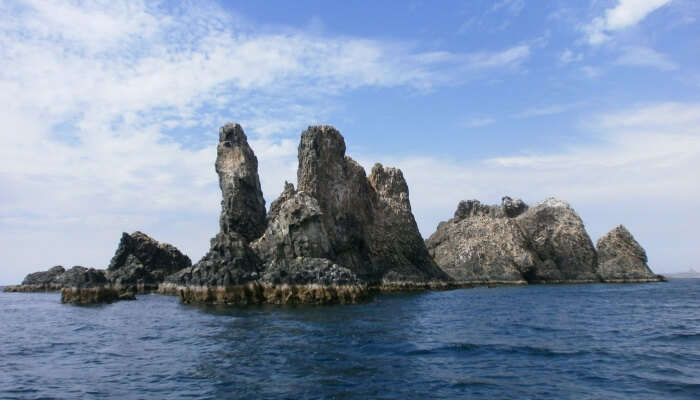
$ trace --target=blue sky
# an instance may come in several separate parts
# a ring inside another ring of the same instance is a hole
[[[297,143],[301,131],[310,124],[333,124],[345,135],[349,154],[369,170],[374,162],[401,168],[408,181],[413,210],[423,235],[430,236],[438,222],[449,218],[462,198],[497,204],[504,194],[535,203],[551,196],[567,200],[581,215],[594,241],[619,223],[625,224],[647,250],[653,270],[664,273],[698,266],[700,134],[700,3],[690,0],[534,1],[371,1],[161,2],[9,0],[0,4],[0,190],[0,284],[19,282],[26,273],[60,264],[106,267],[123,231],[142,230],[187,252],[195,261],[204,254],[217,228],[220,195],[213,167],[218,127],[228,121],[241,122],[259,159],[263,190],[268,204],[281,192],[284,180],[295,181]]]

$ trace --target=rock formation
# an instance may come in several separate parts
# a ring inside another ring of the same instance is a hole
[[[142,232],[137,231],[131,234],[123,233],[120,242],[107,270],[109,280],[115,287],[143,293],[157,290],[159,285],[164,281],[165,277],[192,265],[190,259],[175,247],[166,243],[160,243]]]
[[[75,266],[65,272],[62,276],[61,302],[81,305],[98,303],[111,302],[118,300],[127,300],[134,299],[134,292],[129,292],[121,291],[111,286],[105,275],[104,271],[79,266]]]
[[[597,242],[597,247],[599,267],[599,272],[603,280],[607,282],[645,282],[662,281],[664,278],[653,273],[647,264],[647,256],[645,251],[623,225],[619,225],[602,237]]]
[[[595,250],[580,218],[566,202],[550,198],[530,208],[522,200],[503,197],[501,206],[486,206],[475,200],[460,202],[453,219],[440,223],[437,230],[426,242],[429,250],[440,267],[457,281],[480,283],[526,283],[595,282],[601,280],[597,274],[597,262]]]
[[[4,288],[4,292],[32,292],[55,291],[61,290],[63,286],[61,278],[66,271],[64,267],[59,265],[60,266],[55,266],[46,271],[42,271],[28,274],[20,285],[14,286],[8,286]]]
[[[217,154],[216,168],[223,196],[221,218],[221,232],[212,240],[210,252],[195,265],[167,278],[162,292],[179,293],[184,302],[245,303],[301,303],[354,302],[368,296],[370,289],[375,287],[390,288],[425,287],[447,285],[450,279],[432,260],[419,233],[410,208],[407,185],[400,170],[375,165],[369,178],[361,166],[345,155],[345,142],[339,132],[330,126],[311,127],[303,133],[299,147],[298,190],[287,182],[282,193],[270,206],[270,212],[266,216],[257,173],[257,161],[240,125],[228,124],[221,129]]]
[[[563,282],[581,283],[586,282],[599,282],[600,278],[597,273],[597,259],[595,249],[581,219],[566,201],[549,198],[524,212],[515,218],[528,240],[528,247],[534,251],[538,258],[538,262],[535,268],[524,276],[528,282],[554,283]]]

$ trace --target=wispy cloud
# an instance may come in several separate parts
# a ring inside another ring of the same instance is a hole
[[[488,117],[474,117],[468,119],[464,121],[462,125],[466,128],[479,128],[491,125],[496,122],[495,119]]]
[[[665,71],[669,71],[678,69],[678,65],[667,56],[652,49],[647,47],[637,46],[626,47],[622,50],[622,54],[614,61],[615,64],[629,66],[650,67]]]
[[[586,35],[587,42],[592,45],[597,45],[609,40],[611,33],[636,25],[654,11],[670,2],[672,0],[619,0],[616,6],[606,10],[604,15],[595,18],[587,25],[583,29]]]
[[[577,103],[559,104],[553,104],[544,106],[534,107],[529,108],[518,113],[513,116],[516,118],[526,118],[544,116],[557,114],[561,113],[566,112],[579,106],[583,104],[582,102],[575,102]]]

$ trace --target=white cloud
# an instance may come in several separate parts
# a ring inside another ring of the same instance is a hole
[[[320,121],[332,106],[332,95],[363,86],[385,87],[402,86],[423,90],[446,84],[460,84],[489,71],[515,68],[531,55],[527,45],[517,45],[500,51],[467,53],[419,50],[407,44],[350,37],[323,36],[295,31],[261,33],[241,18],[202,2],[165,8],[155,2],[35,1],[24,3],[2,2],[0,9],[5,17],[0,22],[0,181],[0,247],[8,267],[0,270],[0,283],[19,281],[25,273],[56,263],[105,266],[122,230],[143,229],[162,240],[171,241],[197,260],[208,246],[208,237],[215,233],[220,196],[213,167],[218,126],[229,120],[242,122],[260,162],[262,184],[268,203],[280,193],[284,179],[295,180],[297,135],[305,126]]]
[[[468,119],[464,121],[463,126],[466,128],[478,128],[487,126],[491,125],[496,122],[495,119],[488,117],[474,117]]]
[[[560,55],[559,57],[559,61],[560,63],[565,65],[574,62],[578,62],[582,60],[583,58],[583,54],[574,52],[569,49],[565,49]]]
[[[669,71],[678,69],[678,65],[671,60],[665,55],[647,47],[637,46],[626,47],[622,50],[622,54],[615,60],[615,64],[629,66],[652,67],[660,70]]]
[[[659,8],[669,3],[672,0],[619,0],[616,6],[606,10],[604,16],[600,16],[593,19],[591,23],[584,27],[586,35],[587,42],[592,45],[597,45],[609,40],[612,32],[618,31],[635,25],[644,19],[648,15]]]

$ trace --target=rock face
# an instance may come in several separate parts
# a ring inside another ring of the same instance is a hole
[[[107,270],[109,280],[115,287],[127,289],[142,293],[157,290],[159,285],[164,281],[165,277],[192,265],[189,258],[172,245],[158,242],[142,232],[137,231],[131,234],[123,233],[120,242]]]
[[[475,200],[460,202],[453,219],[440,223],[437,230],[425,243],[438,264],[457,281],[480,283],[527,283],[594,282],[601,280],[597,274],[597,260],[595,250],[580,218],[566,202],[550,198],[530,208],[522,200],[503,197],[501,206],[486,206]]]
[[[538,257],[539,261],[533,271],[524,277],[530,282],[598,282],[600,278],[597,273],[597,258],[595,249],[581,219],[567,202],[550,198],[529,209],[520,215],[516,219],[528,240],[528,247],[532,249]]]
[[[376,164],[368,178],[361,166],[345,155],[345,142],[339,132],[330,126],[314,126],[303,132],[299,147],[298,190],[287,182],[282,193],[271,205],[266,216],[257,170],[257,161],[239,124],[228,124],[221,129],[216,165],[223,197],[221,219],[221,232],[212,240],[210,252],[198,263],[167,278],[162,291],[179,293],[184,302],[245,303],[299,303],[354,302],[368,296],[370,287],[395,287],[445,285],[451,280],[432,260],[419,233],[410,208],[407,186],[401,171]]]
[[[408,197],[408,187],[400,170],[375,164],[369,179],[362,167],[349,157],[345,156],[345,142],[339,132],[331,126],[313,126],[303,132],[299,147],[298,190],[316,199],[321,212],[320,220],[327,235],[331,250],[327,257],[349,269],[361,279],[372,284],[392,285],[397,284],[426,284],[430,282],[442,282],[449,279],[428,254],[412,214]]]
[[[599,268],[599,272],[603,280],[607,282],[645,282],[662,281],[663,277],[654,274],[647,264],[647,256],[645,251],[623,225],[619,225],[598,240],[597,245]]]
[[[225,234],[234,232],[242,236],[248,241],[252,241],[261,235],[266,225],[266,218],[265,203],[259,182],[257,158],[248,144],[246,135],[240,125],[229,123],[220,128],[219,139],[215,168],[219,178],[219,185],[223,195],[220,223],[221,232]]]

